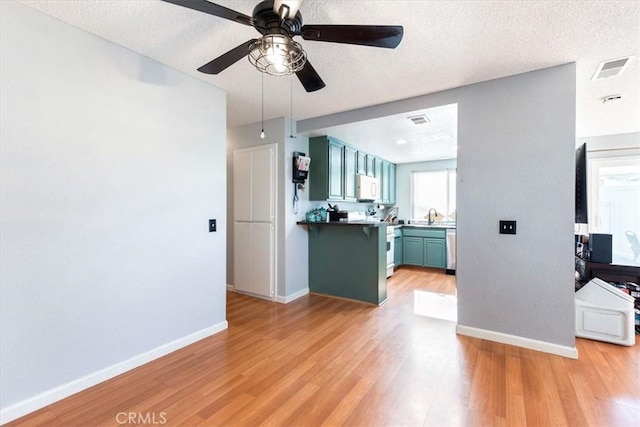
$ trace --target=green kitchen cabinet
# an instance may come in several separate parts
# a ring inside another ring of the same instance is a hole
[[[366,175],[371,177],[375,176],[375,156],[368,154],[366,156]]]
[[[344,156],[343,152],[344,146],[338,143],[329,140],[328,148],[329,152],[328,194],[327,198],[331,200],[336,199],[340,200],[344,199],[344,184],[343,171],[344,161],[343,163]]]
[[[383,160],[381,163],[382,172],[380,180],[381,192],[381,200],[383,204],[390,204],[390,163]]]
[[[374,160],[374,177],[378,179],[379,187],[380,189],[378,198],[374,201],[380,203],[382,202],[383,192],[382,190],[383,186],[383,172],[384,170],[383,165],[384,161],[381,159],[376,157]]]
[[[308,185],[309,189],[309,201],[342,201],[357,202],[357,174],[364,174],[377,178],[379,185],[378,197],[374,202],[388,204],[395,204],[396,190],[395,177],[396,165],[382,159],[358,150],[357,148],[330,136],[309,138],[309,155],[312,160],[310,165]]]
[[[403,249],[402,236],[397,234],[394,238],[394,262],[395,266],[399,266],[403,264]]]
[[[345,183],[344,178],[344,150],[345,144],[340,141],[330,137],[320,137],[310,138],[309,143],[309,154],[312,160],[309,173],[309,200],[327,200],[331,201],[340,200],[344,200]]]
[[[410,265],[419,266],[423,266],[424,260],[424,239],[419,237],[412,237],[403,237],[402,239],[403,264]]]
[[[361,151],[357,151],[357,174],[367,175],[367,154]]]
[[[389,177],[388,175],[389,183],[389,204],[396,204],[396,165],[390,162],[389,167]]]
[[[357,185],[356,179],[357,173],[358,151],[349,146],[344,146],[344,200],[353,202],[357,201],[357,195],[356,191]]]
[[[424,238],[424,259],[423,266],[428,267],[445,268],[446,263],[445,239],[429,238]]]
[[[433,228],[403,227],[402,235],[403,247],[403,258],[404,264],[426,267],[445,268],[446,264],[445,228]]]

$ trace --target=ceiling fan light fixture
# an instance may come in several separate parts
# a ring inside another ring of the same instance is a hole
[[[278,34],[267,34],[256,41],[250,46],[248,58],[252,65],[260,71],[267,74],[277,76],[290,75],[302,69],[306,62],[306,53],[299,43],[286,36]]]

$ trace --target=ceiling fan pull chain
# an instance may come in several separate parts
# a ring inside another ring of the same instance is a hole
[[[261,101],[261,123],[262,127],[260,135],[260,138],[263,139],[265,138],[264,125],[264,75],[265,74],[261,73],[261,92],[262,96]]]
[[[293,115],[293,76],[291,76],[290,79],[290,133],[289,137],[292,138],[296,138],[293,134],[293,124],[294,120]]]

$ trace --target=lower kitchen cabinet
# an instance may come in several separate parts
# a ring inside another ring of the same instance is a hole
[[[417,237],[403,237],[403,264],[419,266],[423,266],[424,256],[424,249],[423,238]]]
[[[446,256],[445,239],[425,238],[424,241],[424,266],[428,267],[445,268],[446,264]]]
[[[445,229],[430,229],[408,228],[403,230],[402,245],[402,254],[403,264],[425,267],[446,268],[446,254]]]
[[[402,235],[400,229],[396,228],[394,231],[394,263],[396,267],[403,264],[403,250]]]

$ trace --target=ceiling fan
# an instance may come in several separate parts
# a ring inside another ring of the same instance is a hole
[[[218,74],[247,55],[251,63],[260,71],[272,75],[286,75],[295,73],[307,92],[311,92],[324,88],[325,84],[307,58],[306,53],[300,44],[292,39],[296,36],[300,36],[305,40],[310,40],[388,48],[396,48],[402,39],[403,33],[403,26],[355,25],[303,25],[302,16],[298,9],[302,1],[284,0],[275,0],[262,1],[254,8],[252,17],[205,0],[161,0],[163,1],[237,22],[255,28],[263,37],[252,39],[234,48],[199,68],[198,71],[209,74]]]

